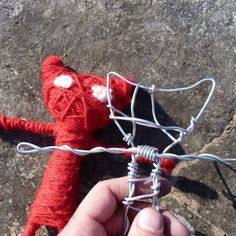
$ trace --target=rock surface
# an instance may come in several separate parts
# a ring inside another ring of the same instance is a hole
[[[110,0],[53,0],[41,1],[19,0],[0,0],[0,7],[0,73],[0,112],[8,116],[15,116],[45,122],[51,119],[43,104],[43,98],[41,94],[40,68],[42,59],[51,54],[60,55],[68,65],[81,73],[91,73],[105,76],[108,71],[116,71],[149,83],[154,83],[159,87],[176,87],[189,85],[204,77],[213,76],[217,82],[217,91],[204,116],[193,134],[186,139],[182,146],[185,152],[210,152],[220,156],[235,157],[236,121],[236,48],[235,44],[236,30],[236,2],[232,0],[227,1],[215,0],[183,0],[179,1],[165,0],[124,0],[120,1]],[[173,173],[175,184],[172,193],[162,200],[162,204],[168,207],[177,214],[184,216],[196,230],[196,235],[234,236],[236,229],[236,164],[230,168],[222,165],[204,161],[181,162]],[[21,141],[29,141],[44,146],[54,142],[47,137],[23,133],[0,130],[0,235],[19,235],[26,219],[26,213],[33,199],[34,192],[39,184],[49,156],[41,154],[26,157],[15,153],[16,144]],[[160,93],[157,100],[168,116],[178,125],[187,126],[192,115],[196,115],[208,93],[210,86],[201,86],[193,92],[184,92],[173,95]],[[87,159],[82,169],[81,198],[98,180],[126,174],[126,161],[112,158],[96,158]],[[156,141],[155,137],[141,130],[140,143],[145,142],[148,136],[152,143]],[[110,140],[113,133],[109,130],[101,137]],[[48,235],[43,229],[38,235]]]

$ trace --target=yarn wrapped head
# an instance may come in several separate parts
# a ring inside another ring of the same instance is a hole
[[[107,107],[106,99],[102,101],[94,95],[94,88],[106,90],[106,80],[97,76],[93,75],[79,74],[69,68],[65,67],[60,58],[56,56],[51,56],[45,60],[42,66],[42,70],[43,92],[46,105],[58,124],[63,124],[63,129],[69,132],[77,133],[90,134],[99,129],[106,127],[111,122],[109,118],[109,110]],[[121,109],[128,105],[130,101],[130,94],[132,90],[132,87],[126,83],[118,79],[114,79],[111,83],[111,91],[115,106],[119,109]],[[63,84],[63,79],[68,81],[68,85]]]

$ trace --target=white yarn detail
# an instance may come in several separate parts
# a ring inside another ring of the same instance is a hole
[[[95,86],[91,86],[93,87],[91,88],[93,92],[92,95],[96,98],[103,103],[107,102],[108,101],[107,94],[107,88],[105,86],[99,85],[93,85]],[[111,93],[111,91],[110,89],[110,95]],[[112,95],[111,95],[111,99],[112,99]]]
[[[61,87],[67,89],[68,89],[74,84],[74,80],[72,79],[73,78],[67,75],[61,75],[57,77],[54,80],[53,84],[57,87]]]

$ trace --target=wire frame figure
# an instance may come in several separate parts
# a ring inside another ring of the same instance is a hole
[[[126,235],[129,229],[130,223],[129,225],[128,213],[130,209],[137,211],[141,210],[133,205],[137,201],[148,200],[152,202],[152,207],[159,211],[159,205],[158,196],[160,192],[161,182],[160,184],[161,168],[159,155],[164,154],[177,144],[183,140],[185,136],[190,134],[206,108],[214,92],[216,84],[214,79],[210,78],[204,79],[193,85],[183,88],[165,89],[157,88],[154,84],[150,86],[144,82],[136,83],[132,82],[115,72],[110,72],[107,76],[107,92],[108,106],[110,110],[110,118],[113,119],[123,136],[123,140],[134,149],[135,145],[134,141],[136,134],[136,126],[139,125],[159,129],[163,132],[170,138],[172,142],[160,154],[157,148],[145,145],[139,147],[139,151],[136,155],[132,154],[132,158],[128,166],[129,195],[125,198],[123,202],[125,206],[125,214],[124,235]],[[200,84],[206,82],[211,82],[212,86],[208,96],[204,104],[197,115],[191,118],[189,126],[187,128],[183,128],[176,126],[162,126],[157,119],[155,108],[155,94],[158,92],[173,92],[189,90],[194,88]],[[119,78],[129,84],[134,86],[134,92],[132,97],[130,111],[131,113],[131,117],[129,117],[121,111],[115,108],[112,104],[110,88],[110,84],[112,77]],[[154,122],[142,119],[136,117],[135,112],[135,104],[137,95],[140,88],[146,90],[150,95],[151,101],[152,115]],[[149,177],[147,178],[137,178],[139,168],[137,160],[140,158],[145,158],[153,162],[153,167]],[[137,182],[143,182],[148,180],[152,181],[151,192],[150,194],[135,196],[135,190]],[[122,120],[127,121],[132,123],[132,133],[126,133],[119,121]],[[173,130],[179,133],[177,139],[168,132]]]

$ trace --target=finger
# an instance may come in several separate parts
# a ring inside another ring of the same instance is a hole
[[[127,198],[128,192],[128,181],[127,177],[122,177],[120,178],[112,179],[104,181],[99,182],[89,193],[82,202],[76,212],[76,216],[78,214],[89,215],[98,222],[103,223],[110,219],[116,210],[119,203],[121,203],[126,196]],[[137,183],[136,190],[137,194],[146,194],[150,193],[150,188],[151,184],[149,181],[144,183]],[[168,193],[171,187],[169,181],[165,179],[161,179],[162,184],[160,196]]]
[[[129,220],[132,222],[135,217],[138,213],[139,211],[147,207],[151,207],[152,203],[150,201],[146,200],[138,200],[134,202],[132,206],[140,210],[138,211],[131,209],[130,210],[128,216],[129,216]],[[165,196],[166,195],[170,192],[171,188],[171,183],[168,179],[162,178],[160,179],[161,185],[160,192],[158,196],[159,197]],[[141,185],[136,192],[138,193],[136,194],[141,194],[143,193],[139,192],[140,190],[141,189],[146,188],[150,191],[148,192],[151,193],[151,189],[150,188],[152,184],[151,180],[146,182]]]
[[[95,232],[98,236],[98,229],[101,230],[100,225],[108,221],[108,219],[112,220],[114,214],[118,206],[128,194],[128,190],[129,186],[127,177],[118,178],[104,181],[98,183],[88,194],[82,202],[76,211],[73,217],[63,231],[63,232],[69,232],[71,236],[74,235],[84,235],[80,232],[83,230],[85,232],[91,231],[92,236]],[[145,194],[150,193],[150,189],[151,183],[149,182],[137,184],[136,190],[138,194]],[[162,184],[161,191],[161,195],[166,194],[171,189],[170,184],[167,180],[161,179]],[[121,224],[117,221],[117,227],[122,228],[123,222]],[[66,233],[60,235],[67,235]],[[76,232],[73,235],[72,232]],[[85,236],[90,235],[89,233]],[[96,231],[96,226],[98,228]],[[82,224],[82,227],[79,225]]]
[[[146,193],[146,194],[151,192],[150,186],[151,188],[152,184],[152,181],[150,180],[148,180],[143,183],[137,183],[136,186],[137,189],[136,189],[135,193],[138,195]],[[171,187],[172,185],[170,181],[168,179],[164,178],[160,178],[161,187],[160,188],[160,192],[158,196],[159,197],[165,196],[166,195],[171,191]]]
[[[105,229],[107,233],[107,235],[112,236],[122,235],[122,234],[124,230],[124,218],[125,214],[124,207],[123,205],[120,205],[116,211],[110,219],[103,224]]]
[[[101,224],[93,219],[86,217],[83,218],[79,220],[76,220],[77,217],[75,216],[73,217],[72,217],[68,223],[64,228],[58,235],[59,236],[91,236],[95,235],[100,236],[107,236],[106,230],[104,228]]]
[[[165,229],[165,235],[168,236],[180,236],[178,235],[185,236],[190,236],[191,234],[185,225],[182,224],[173,214],[166,210],[161,210],[164,219]]]
[[[102,181],[95,185],[85,198],[77,209],[73,216],[61,233],[60,236],[64,236],[68,235],[72,236],[83,235],[89,236],[96,235],[101,236],[106,235],[105,228],[101,225],[112,217],[117,208],[118,205],[127,194],[128,192],[128,186],[127,177],[112,179],[110,180]]]
[[[135,218],[131,226],[128,236],[164,236],[164,221],[162,215],[156,210],[152,208],[148,207],[139,212]]]
[[[118,178],[102,181],[96,184],[81,203],[75,214],[81,217],[88,215],[94,219],[98,222],[103,223],[110,219],[116,210],[119,204],[123,201],[124,197],[128,195],[128,186],[127,177]]]
[[[123,233],[124,229],[124,209],[121,205],[116,211],[112,217],[106,222],[105,222],[104,226],[109,236],[116,235],[120,235]],[[163,179],[159,180],[161,181],[161,190],[159,196],[160,197],[165,195],[169,193],[171,188],[171,185],[169,180],[163,178]],[[136,193],[139,194],[150,193],[150,188],[151,184],[150,180],[145,182],[137,185]],[[151,202],[143,201],[136,201],[133,206],[142,209],[151,206]],[[138,211],[135,211],[131,209],[128,215],[130,222],[132,222],[135,217],[138,213]]]
[[[73,216],[66,226],[60,234],[60,236],[66,236],[68,235],[73,236],[84,235],[89,236],[95,235],[100,236],[107,235],[105,227],[101,226],[109,219],[113,220],[113,224],[118,218],[115,213],[118,206],[122,201],[124,197],[128,195],[128,186],[127,177],[120,178],[102,181],[95,185],[85,198],[77,209]],[[117,222],[118,227],[122,228],[122,223]]]
[[[128,214],[128,218],[130,223],[132,223],[134,219],[141,210],[152,206],[152,203],[149,201],[135,201],[132,205],[133,208],[130,208]]]

